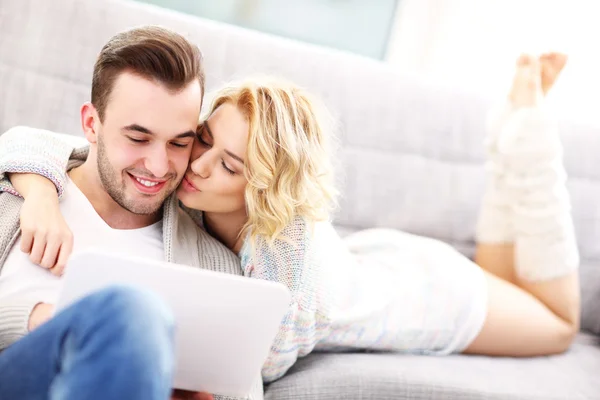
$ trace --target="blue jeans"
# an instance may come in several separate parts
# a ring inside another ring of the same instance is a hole
[[[83,299],[59,313],[53,318],[0,353],[0,400],[97,400],[127,399],[132,400],[165,400],[170,398],[174,365],[173,318],[167,307],[154,294],[127,286],[116,286],[102,290]]]

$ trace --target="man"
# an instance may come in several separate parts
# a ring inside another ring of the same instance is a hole
[[[102,49],[94,68],[91,101],[81,107],[81,124],[90,149],[75,149],[68,187],[58,189],[62,198],[60,208],[73,233],[75,251],[91,246],[128,255],[143,254],[168,261],[241,275],[238,258],[216,240],[197,228],[192,219],[179,208],[173,193],[187,169],[203,97],[204,79],[200,51],[179,35],[159,27],[144,27],[116,34]],[[64,265],[71,249],[60,249],[57,260],[43,260],[44,249],[34,245],[32,236],[19,237],[19,212],[28,202],[16,197],[9,186],[0,195],[0,363],[0,399],[169,399],[173,370],[173,320],[167,307],[152,294],[130,287],[112,287],[89,296],[51,318],[60,286],[60,278],[36,266],[32,260],[49,266]],[[56,190],[54,186],[21,187],[24,197],[44,195],[44,190]],[[204,394],[175,392],[173,398],[203,398]],[[55,144],[70,153],[74,148],[58,140]],[[4,160],[6,170],[11,172],[9,160]],[[19,174],[13,176],[15,186],[19,183]],[[32,171],[37,167],[32,159]]]

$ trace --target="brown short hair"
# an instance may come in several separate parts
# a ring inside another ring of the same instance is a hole
[[[102,49],[95,64],[92,82],[91,101],[97,110],[101,121],[103,121],[107,104],[115,81],[119,74],[125,71],[129,71],[148,79],[155,80],[165,85],[168,89],[176,91],[182,89],[195,79],[198,79],[203,94],[205,79],[201,53],[197,46],[191,43],[178,33],[156,26],[144,26],[119,33],[111,38]]]

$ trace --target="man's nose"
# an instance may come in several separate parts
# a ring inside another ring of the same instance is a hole
[[[156,178],[163,178],[168,174],[169,170],[169,160],[167,150],[161,147],[155,149],[150,153],[146,159],[145,165],[146,169],[152,173]]]

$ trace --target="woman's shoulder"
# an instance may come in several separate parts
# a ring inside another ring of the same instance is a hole
[[[297,216],[293,221],[285,226],[276,240],[270,241],[263,237],[258,237],[252,238],[251,234],[247,234],[243,245],[239,255],[243,262],[259,257],[274,260],[278,260],[281,262],[290,261],[290,258],[300,259],[313,252],[320,246],[322,241],[329,242],[331,238],[339,238],[331,222],[329,221],[311,221],[303,217]]]

